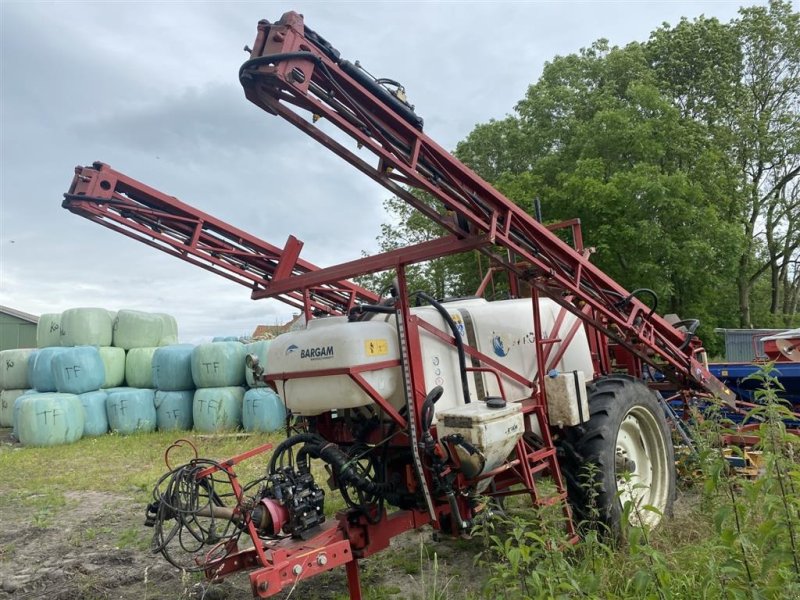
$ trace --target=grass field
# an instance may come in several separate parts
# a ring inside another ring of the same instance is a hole
[[[627,528],[619,544],[590,533],[576,547],[562,547],[563,531],[556,519],[518,503],[507,505],[506,515],[473,532],[471,539],[435,538],[429,528],[395,537],[391,548],[361,562],[365,599],[457,599],[598,598],[777,598],[800,599],[800,474],[797,437],[788,436],[770,407],[762,409],[765,422],[760,432],[764,461],[759,478],[748,478],[733,470],[713,441],[719,438],[721,426],[711,421],[698,434],[697,454],[681,460],[680,490],[674,516],[653,532]],[[155,483],[166,470],[163,451],[176,440],[174,432],[122,436],[111,434],[53,448],[23,448],[9,442],[8,429],[0,432],[0,598],[61,600],[210,598],[240,600],[252,598],[246,575],[240,574],[210,586],[198,575],[181,573],[149,550],[152,530],[143,526],[145,510]],[[204,436],[186,432],[202,458],[225,459],[262,444],[280,442],[284,434]],[[348,597],[343,569],[335,569],[280,593],[276,598],[342,599]],[[242,482],[262,476],[269,454],[252,458],[235,467]],[[193,454],[184,446],[169,455],[173,465],[187,462]],[[337,494],[327,493],[326,515],[344,506]],[[320,469],[316,480],[326,480]]]

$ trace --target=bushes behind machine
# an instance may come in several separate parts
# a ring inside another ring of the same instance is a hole
[[[776,393],[775,382],[768,383],[759,400],[764,403],[747,414],[746,421],[759,424],[756,447],[763,459],[759,476],[734,468],[736,456],[744,456],[744,449],[725,450],[718,442],[727,433],[733,432],[733,423],[726,420],[724,411],[710,411],[695,430],[696,454],[679,453],[689,466],[678,471],[689,474],[680,481],[676,515],[654,530],[630,525],[638,519],[622,518],[620,538],[606,537],[601,513],[590,506],[601,490],[585,483],[584,496],[590,499],[583,523],[584,539],[573,547],[563,547],[563,515],[549,507],[534,509],[507,505],[505,514],[476,528],[474,535],[484,543],[477,561],[489,571],[484,590],[504,599],[568,597],[662,598],[733,597],[800,598],[800,553],[797,546],[800,521],[800,464],[796,461],[799,439],[786,431],[784,421],[790,414]],[[622,517],[654,508],[627,503]],[[580,477],[584,482],[598,481],[590,463]]]

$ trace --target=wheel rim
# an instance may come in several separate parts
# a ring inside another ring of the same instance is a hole
[[[669,483],[670,479],[666,445],[658,420],[647,408],[636,406],[627,412],[620,425],[616,442],[615,470],[620,501],[623,508],[629,501],[631,505],[629,520],[633,526],[645,525],[651,527],[658,524],[668,504]],[[650,507],[656,508],[658,512],[653,511]]]

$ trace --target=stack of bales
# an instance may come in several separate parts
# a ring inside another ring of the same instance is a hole
[[[242,412],[242,424],[245,431],[254,432],[271,432],[280,429],[284,423],[286,418],[285,405],[281,399],[262,379],[254,374],[254,370],[245,366],[245,379],[249,388],[244,396]],[[262,340],[245,345],[245,354],[255,356],[258,360],[258,366],[262,372],[266,370],[267,362],[267,353],[271,340]]]
[[[178,344],[160,347],[154,351],[152,362],[152,375],[154,386],[156,390],[154,399],[157,418],[157,429],[162,430],[188,430],[193,428],[193,402],[195,385],[192,375],[191,362],[194,346],[186,344]]]
[[[115,386],[108,390],[106,401],[106,409],[110,428],[118,433],[129,434],[138,431],[149,432],[155,430],[157,423],[157,414],[155,402],[155,387],[152,364],[153,357],[158,347],[177,343],[177,325],[175,319],[169,315],[130,310],[120,310],[116,315],[113,324],[113,347],[125,353],[124,373],[125,387]]]
[[[244,372],[245,358],[245,346],[239,341],[222,341],[201,344],[194,348],[191,358],[191,372],[196,389],[193,400],[193,418],[195,430],[203,432],[214,432],[235,430],[241,427],[242,415],[242,407],[245,391],[245,376]]]
[[[35,354],[35,349],[12,349],[0,351],[0,427],[8,427],[13,425],[13,411],[16,400],[23,395],[30,386],[28,376],[28,370],[31,359]]]
[[[39,348],[29,366],[29,382],[34,391],[24,394],[17,403],[15,428],[18,438],[24,445],[45,446],[74,442],[84,435],[101,435],[109,429],[105,412],[105,392],[99,390],[107,381],[106,372],[114,373],[114,362],[120,359],[110,346],[112,339],[112,315],[103,308],[73,308],[58,314],[41,315],[37,329],[37,344]]]

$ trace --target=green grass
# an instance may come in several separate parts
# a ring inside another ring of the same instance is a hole
[[[164,452],[177,438],[183,437],[195,444],[200,457],[220,460],[228,458],[265,443],[277,444],[283,437],[282,433],[268,434],[254,434],[244,437],[197,435],[192,432],[157,432],[124,436],[113,434],[91,438],[84,438],[73,444],[46,448],[25,447],[21,448],[0,447],[0,470],[6,474],[0,496],[0,506],[22,495],[44,498],[38,504],[50,505],[58,495],[70,491],[92,491],[133,495],[138,499],[147,500],[155,483],[167,470],[164,460]],[[263,474],[269,454],[265,453],[247,460],[234,468],[242,483]],[[189,461],[193,456],[184,446],[170,453],[170,460],[174,467]]]

